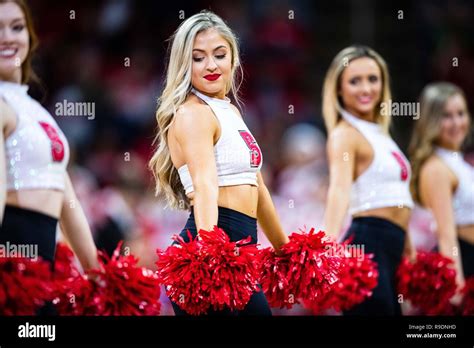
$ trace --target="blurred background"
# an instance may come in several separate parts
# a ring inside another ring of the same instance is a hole
[[[264,154],[263,174],[287,234],[302,228],[319,227],[322,223],[328,179],[328,170],[325,155],[326,134],[321,114],[321,91],[324,75],[333,57],[343,48],[355,43],[370,45],[384,57],[390,67],[393,101],[416,102],[424,85],[437,79],[457,83],[465,92],[471,109],[474,95],[474,3],[470,1],[398,1],[394,3],[373,0],[277,0],[189,1],[115,0],[29,0],[41,44],[33,64],[43,84],[32,86],[30,92],[48,108],[68,137],[72,152],[70,171],[75,187],[93,230],[98,247],[110,253],[123,238],[143,265],[154,269],[156,248],[166,248],[171,242],[171,236],[181,231],[189,214],[185,211],[164,210],[164,203],[155,198],[151,173],[146,168],[153,149],[152,143],[156,130],[155,112],[163,81],[168,39],[183,20],[203,9],[210,9],[222,17],[239,36],[244,72],[242,90],[244,119],[257,140]],[[435,244],[431,220],[424,210],[416,209],[413,218],[411,231],[418,249],[429,249]],[[93,102],[95,117],[56,115],[56,102]],[[392,136],[406,153],[414,120],[410,117],[393,117]],[[275,314],[305,314],[302,308],[296,307],[291,312],[275,310]],[[167,300],[163,298],[163,314],[173,314]],[[269,246],[263,234],[259,231],[261,246]],[[468,157],[474,165],[471,146],[467,148]],[[457,58],[457,66],[453,66],[453,58]]]

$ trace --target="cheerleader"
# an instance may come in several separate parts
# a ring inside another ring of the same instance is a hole
[[[441,82],[427,85],[422,92],[420,100],[420,117],[413,134],[410,146],[410,153],[413,170],[413,176],[411,182],[411,190],[416,202],[429,209],[432,213],[437,225],[438,250],[442,254],[452,259],[457,273],[457,280],[458,290],[464,286],[464,277],[474,276],[474,168],[465,161],[461,149],[468,135],[470,126],[470,118],[464,93],[459,87],[447,82]]]
[[[282,228],[270,195],[260,172],[263,160],[260,148],[244,121],[239,110],[226,95],[230,94],[238,104],[236,77],[241,71],[238,47],[235,35],[220,17],[211,12],[204,11],[184,21],[173,36],[165,85],[156,115],[159,130],[156,139],[158,146],[149,164],[156,180],[156,192],[165,196],[168,206],[190,210],[190,215],[180,235],[187,241],[187,229],[195,237],[200,230],[210,230],[216,225],[224,230],[233,242],[251,236],[252,243],[257,243],[257,219],[266,236],[277,251],[289,240]],[[260,291],[254,293],[244,310],[238,312],[222,311],[208,313],[223,315],[272,315],[264,294]],[[172,303],[176,315],[186,315],[176,304]]]
[[[0,0],[0,103],[2,132],[0,132],[0,223],[0,243],[5,244],[27,245],[37,247],[39,256],[52,263],[55,255],[56,231],[58,220],[65,236],[70,243],[84,269],[97,266],[97,253],[87,221],[75,194],[66,170],[69,156],[68,143],[52,116],[36,101],[27,94],[27,83],[36,77],[30,67],[32,55],[38,44],[28,7],[22,0]]]
[[[410,172],[409,163],[389,134],[390,115],[382,112],[382,103],[388,103],[391,97],[388,72],[386,64],[382,57],[370,48],[363,46],[351,46],[339,52],[332,62],[326,75],[323,91],[323,114],[329,134],[327,148],[330,171],[330,184],[324,221],[327,233],[332,236],[337,236],[341,230],[347,210],[352,217],[352,222],[346,235],[346,239],[351,238],[351,243],[360,247],[364,253],[372,253],[378,266],[379,276],[378,284],[370,298],[344,313],[350,315],[401,315],[401,308],[397,297],[395,273],[404,252],[414,258],[414,251],[407,233],[407,229],[413,203],[409,189]]]

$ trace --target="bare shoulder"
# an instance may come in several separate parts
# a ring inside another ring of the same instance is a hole
[[[14,111],[8,103],[0,96],[0,126],[3,130],[14,127],[15,123],[15,113]]]
[[[346,147],[355,148],[358,142],[361,138],[361,134],[353,127],[345,121],[341,120],[331,132],[328,138],[328,146],[335,148]]]
[[[454,174],[448,166],[444,163],[442,159],[435,155],[431,155],[425,162],[420,169],[420,177],[422,181],[426,180],[438,182],[439,183],[446,182],[447,178],[452,184],[456,179]]]
[[[174,116],[173,125],[174,131],[176,136],[187,136],[192,133],[195,134],[214,134],[218,127],[217,121],[208,105],[202,102],[196,97],[191,95],[177,110],[176,114]]]

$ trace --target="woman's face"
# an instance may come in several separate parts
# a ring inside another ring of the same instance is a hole
[[[232,61],[232,53],[228,42],[220,35],[216,29],[212,28],[198,33],[194,42],[192,56],[192,85],[199,91],[209,96],[224,99],[225,93],[227,82],[231,79]]]
[[[9,2],[0,4],[0,79],[17,82],[21,82],[21,66],[27,57],[29,49],[29,34],[27,29],[25,16],[20,6],[12,2]]]
[[[365,57],[361,57],[351,61],[341,74],[340,87],[338,92],[343,102],[343,106],[347,111],[356,116],[373,122],[373,114],[376,106],[380,103],[382,88],[382,79],[380,69],[376,61],[371,58]]]
[[[440,146],[455,150],[459,150],[468,133],[470,122],[466,102],[462,95],[456,94],[447,99],[444,107],[440,133],[437,141]]]

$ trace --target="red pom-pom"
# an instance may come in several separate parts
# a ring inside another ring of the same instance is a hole
[[[215,310],[222,310],[226,308],[232,310],[240,310],[245,307],[254,291],[259,291],[257,286],[259,274],[259,268],[257,264],[258,248],[253,244],[249,244],[251,237],[235,242],[231,242],[228,235],[215,225],[212,231],[199,230],[200,239],[193,239],[188,230],[189,242],[185,242],[181,236],[173,236],[178,244],[170,246],[164,251],[157,250],[158,257],[157,266],[161,281],[166,286],[167,294],[180,308],[192,315],[204,314],[211,308]]]
[[[56,307],[58,314],[66,316],[75,315],[101,315],[104,310],[102,291],[97,283],[89,280],[87,276],[80,273],[75,264],[74,252],[65,243],[57,243],[56,250],[54,268],[54,272],[53,276],[55,281],[55,296],[53,303]]]
[[[474,315],[474,277],[470,277],[466,279],[465,286],[462,292],[463,294],[463,298],[461,306],[461,314],[466,316],[470,316]]]
[[[133,255],[123,256],[119,253],[123,243],[119,243],[111,258],[100,252],[100,269],[87,271],[87,276],[80,275],[61,282],[60,287],[64,291],[54,301],[61,315],[95,315],[110,316],[114,315],[121,316],[158,315],[160,310],[160,287],[158,276],[152,271],[145,268],[136,266],[138,261]]]
[[[257,258],[259,251],[255,244],[248,244],[251,240],[251,236],[236,242],[231,242],[229,236],[221,229],[216,226],[212,231],[206,231],[202,230],[200,234],[202,245],[202,251],[211,270],[212,278],[212,286],[210,289],[210,302],[214,310],[221,310],[227,308],[234,310],[242,310],[249,301],[253,293],[260,290],[257,285],[259,277],[259,273],[260,269],[257,263]]]
[[[408,259],[404,257],[397,271],[398,285],[398,291],[408,300],[410,300],[413,306],[418,308],[424,313],[428,315],[437,315],[446,311],[448,301],[452,297],[456,290],[456,270],[452,268],[453,264],[452,260],[438,253],[430,252],[418,252],[416,262],[412,264]]]
[[[40,258],[35,260],[27,258],[18,258],[10,257],[8,258],[0,258],[0,315],[35,315],[38,309],[43,306],[46,302],[52,299],[53,293],[52,278],[50,264]]]
[[[272,248],[264,249],[261,254],[262,270],[261,284],[269,303],[272,307],[290,308],[301,299],[312,302],[326,295],[338,279],[338,271],[340,267],[340,257],[327,253],[333,243],[322,231],[316,232],[313,227],[309,232],[293,233],[289,236],[289,242],[280,249],[281,255],[276,255]]]
[[[79,272],[75,264],[75,258],[73,252],[67,244],[60,242],[56,244],[56,250],[54,264],[54,278],[57,280],[66,279],[79,276]]]
[[[159,301],[160,295],[160,286],[158,275],[154,272],[143,267],[137,267],[138,260],[131,254],[126,256],[120,255],[120,250],[123,243],[119,243],[111,258],[102,253],[101,270],[93,270],[87,273],[97,277],[96,281],[103,285],[102,289],[103,295],[104,311],[101,315],[118,315],[125,316],[132,315],[136,316],[143,315],[159,315],[161,306]]]
[[[374,254],[366,254],[353,256],[347,247],[349,245],[346,241],[345,243],[335,245],[337,255],[342,255],[341,263],[342,263],[339,274],[339,279],[329,293],[313,302],[305,301],[305,306],[313,310],[314,314],[319,314],[328,309],[332,308],[337,311],[342,311],[347,310],[360,303],[372,295],[372,291],[376,286],[378,282],[378,274],[377,265],[372,259]]]
[[[90,279],[85,275],[78,274],[78,275],[65,279],[56,282],[56,296],[53,302],[57,309],[59,315],[70,316],[94,316],[103,315],[104,311],[104,297],[102,287],[96,282]]]
[[[206,313],[209,308],[209,295],[208,290],[210,286],[210,266],[204,263],[200,251],[200,245],[197,239],[192,239],[191,233],[187,233],[190,241],[186,243],[182,237],[176,235],[174,238],[179,244],[169,246],[164,252],[157,249],[158,259],[156,263],[160,280],[166,287],[167,296],[184,310],[192,315],[197,315]]]

